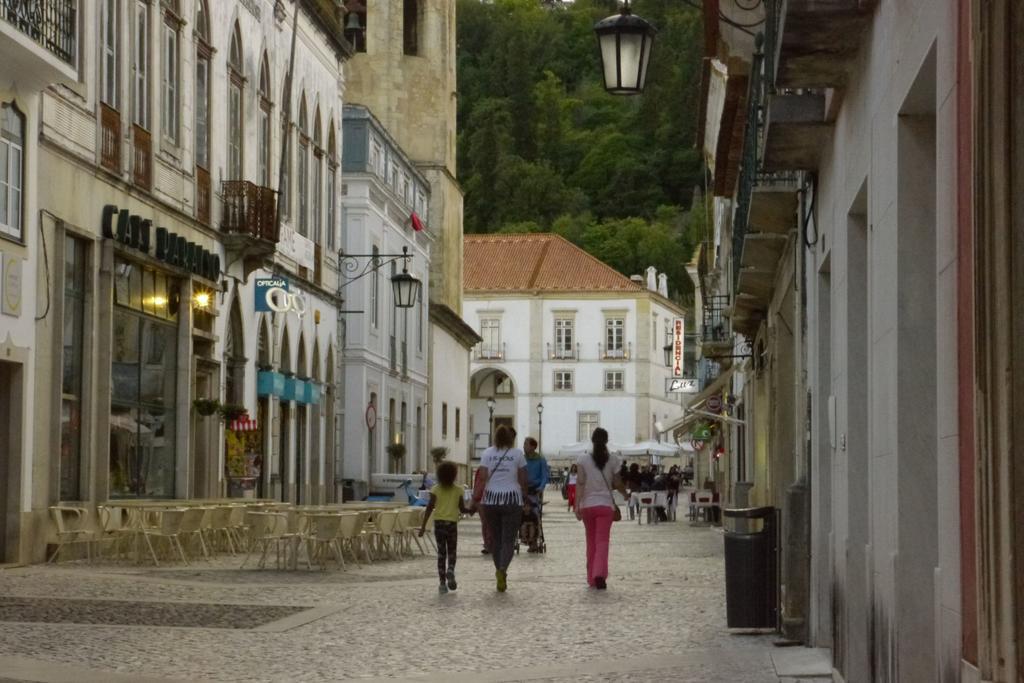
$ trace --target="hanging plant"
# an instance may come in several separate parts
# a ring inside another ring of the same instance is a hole
[[[394,443],[389,445],[386,448],[388,455],[395,460],[401,460],[406,454],[406,445],[399,443]]]
[[[430,450],[430,454],[432,458],[435,465],[440,464],[446,457],[449,450],[445,447],[435,447]]]
[[[242,416],[247,414],[247,410],[243,405],[229,404],[220,404],[219,409],[222,420],[226,422],[230,422],[239,418]]]
[[[193,402],[193,406],[197,414],[204,417],[207,417],[212,415],[220,410],[221,405],[217,399],[195,399]]]

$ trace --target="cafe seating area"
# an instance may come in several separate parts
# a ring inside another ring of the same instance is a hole
[[[76,560],[133,563],[161,567],[169,565],[188,566],[208,563],[215,558],[237,558],[241,569],[275,568],[280,570],[346,568],[387,560],[398,560],[433,550],[433,534],[418,535],[425,509],[394,502],[350,502],[326,505],[296,505],[270,500],[236,499],[214,499],[206,500],[116,500],[97,506],[95,513],[83,507],[51,506],[49,515],[55,528],[57,541],[48,562]]]

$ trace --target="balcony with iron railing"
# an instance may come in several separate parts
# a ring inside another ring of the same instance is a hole
[[[41,88],[52,83],[74,83],[77,79],[77,58],[79,25],[77,0],[0,0],[0,63],[15,83]]]
[[[548,360],[579,360],[580,356],[580,343],[565,345],[557,344],[553,345],[550,343],[546,343],[547,353]]]
[[[632,355],[632,343],[629,342],[624,345],[620,344],[612,345],[606,345],[602,343],[598,343],[598,358],[605,360],[629,360]]]
[[[279,238],[279,230],[276,213],[277,205],[277,191],[242,180],[228,180],[221,183],[222,216],[220,226],[224,246],[228,262],[241,258],[246,277],[276,251]]]
[[[477,347],[474,356],[475,360],[480,361],[501,361],[505,359],[505,342],[498,345],[489,345],[481,343]]]
[[[715,295],[705,298],[703,307],[700,338],[702,349],[715,348],[729,348],[732,344],[732,332],[727,314],[730,303],[729,295]]]

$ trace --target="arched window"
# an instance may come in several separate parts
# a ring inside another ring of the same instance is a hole
[[[272,104],[268,55],[264,52],[261,62],[259,81],[259,127],[258,132],[259,182],[262,187],[271,187],[271,150],[272,146],[271,139]]]
[[[419,0],[403,0],[403,52],[407,55],[418,55],[419,26]]]
[[[323,176],[324,154],[321,131],[321,121],[319,107],[316,107],[313,130],[313,164],[312,205],[311,209],[312,223],[312,239],[316,245],[322,244],[322,228],[323,184]]]
[[[257,363],[259,369],[266,370],[271,369],[273,363],[269,332],[265,317],[260,324],[260,330],[258,338]]]
[[[161,126],[163,136],[173,145],[178,145],[179,117],[179,72],[180,50],[180,28],[183,22],[180,17],[179,4],[177,0],[168,0],[164,4],[164,19],[162,27],[161,69],[162,83]]]
[[[24,171],[25,117],[14,102],[0,104],[0,231],[19,240],[23,240],[23,195]]]
[[[335,248],[335,241],[337,232],[336,219],[336,208],[337,204],[336,189],[338,160],[334,124],[332,119],[330,123],[327,142],[327,165],[326,218],[325,224],[326,240],[328,250],[333,252]]]
[[[296,376],[302,379],[307,379],[309,378],[304,336],[300,333],[298,342],[297,359],[295,370]]]
[[[282,337],[279,364],[279,368],[282,373],[289,376],[294,374],[293,367],[291,361],[291,355],[288,331],[286,325],[282,331]]]
[[[290,123],[286,114],[289,93],[285,85],[282,98],[283,105],[281,115],[281,134],[287,143],[284,152],[285,157],[283,162],[284,170],[280,191],[279,202],[282,218],[291,217],[291,181],[293,169],[292,164],[292,157],[293,153]]]
[[[297,124],[299,132],[297,184],[298,202],[298,233],[303,236],[309,236],[308,209],[309,200],[308,196],[309,186],[309,139],[306,100],[304,92],[301,96]]]
[[[210,219],[211,196],[210,183],[209,121],[210,113],[210,65],[212,54],[209,36],[209,17],[205,0],[198,0],[196,4],[195,30],[196,36],[195,103],[195,161],[197,184],[197,198],[196,205],[197,217],[200,221],[208,223]]]
[[[228,180],[243,180],[243,174],[243,97],[244,79],[240,27],[236,21],[232,34],[228,57],[228,170]]]
[[[238,296],[237,293],[232,305],[225,338],[224,354],[225,362],[225,402],[229,404],[240,405],[244,403],[244,374],[246,359],[244,353],[244,330]]]

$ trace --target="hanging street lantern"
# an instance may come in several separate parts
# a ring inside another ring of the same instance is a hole
[[[643,91],[656,29],[649,23],[640,17],[633,15],[627,0],[618,14],[607,17],[596,24],[594,28],[601,53],[605,88],[610,94],[623,95],[639,94]]]
[[[416,304],[418,292],[421,285],[421,281],[408,273],[407,269],[403,269],[402,273],[395,274],[391,279],[393,290],[395,305],[398,308],[411,308]]]

